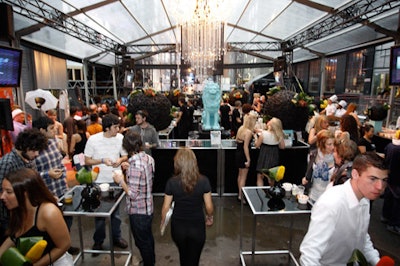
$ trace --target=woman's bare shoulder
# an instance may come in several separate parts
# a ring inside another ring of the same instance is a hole
[[[39,214],[40,216],[46,219],[49,218],[54,218],[54,215],[58,215],[58,214],[62,216],[61,210],[60,210],[58,206],[57,206],[51,202],[44,202],[46,203],[42,203],[40,207]]]

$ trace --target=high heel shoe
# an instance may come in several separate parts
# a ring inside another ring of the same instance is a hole
[[[241,198],[238,197],[237,200],[240,204],[241,202]],[[243,204],[246,205],[247,205],[247,204],[246,200],[243,200]]]

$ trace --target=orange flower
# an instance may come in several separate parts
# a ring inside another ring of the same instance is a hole
[[[240,92],[236,92],[235,94],[234,92],[234,98],[239,99],[241,99],[243,97],[241,93]]]
[[[154,97],[156,94],[156,93],[153,89],[149,88],[147,89],[145,89],[144,92],[145,95],[148,96]]]
[[[176,89],[173,91],[173,95],[176,97],[180,95],[180,90],[178,89]]]

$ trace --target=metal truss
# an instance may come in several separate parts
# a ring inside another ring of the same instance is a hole
[[[51,27],[62,32],[94,46],[98,48],[103,52],[113,52],[116,56],[134,54],[141,54],[140,58],[145,58],[158,53],[167,52],[176,52],[175,44],[153,44],[137,45],[130,43],[122,44],[89,27],[73,18],[71,15],[63,13],[50,5],[39,0],[0,0],[2,2],[12,5],[15,13],[19,14],[39,23],[30,29],[25,29],[25,33],[29,30],[38,30],[43,25]],[[370,22],[369,20],[381,14],[396,8],[400,7],[400,1],[396,0],[364,0],[360,1],[356,1],[344,9],[336,11],[328,17],[312,26],[300,32],[293,37],[284,41],[268,42],[232,42],[228,43],[228,50],[244,52],[262,57],[262,51],[281,51],[284,53],[293,51],[294,48],[301,47],[316,40],[326,37],[339,31],[357,24],[362,24],[368,26],[377,28],[378,26]]]
[[[127,46],[126,54],[150,54],[155,52],[159,50],[164,51],[174,51],[175,53],[176,48],[176,44],[172,44],[168,43],[169,44],[144,44],[136,45],[132,44],[128,45]]]
[[[37,0],[23,1],[25,0],[15,0],[13,1],[7,0],[2,1],[13,6],[13,10],[14,12],[40,23],[58,30],[82,41],[93,45],[106,51],[115,51],[120,45],[119,43],[80,22],[68,15],[41,1]]]
[[[377,0],[366,0],[362,1],[359,1],[344,9],[336,12],[330,17],[325,19],[312,27],[308,28],[282,44],[282,50],[291,50],[327,36],[354,25],[360,23],[368,25],[371,18],[396,8],[400,6],[400,1],[396,0],[379,1]]]
[[[280,42],[228,42],[227,45],[228,51],[233,49],[244,50],[253,52],[274,51],[282,51]]]

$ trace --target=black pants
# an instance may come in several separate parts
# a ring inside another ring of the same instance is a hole
[[[140,251],[144,266],[155,266],[155,256],[154,239],[152,231],[152,227],[153,215],[130,214],[129,217],[131,230],[134,237],[135,243],[139,250]]]
[[[206,237],[205,228],[205,221],[203,220],[197,221],[172,219],[171,224],[171,232],[172,238],[178,248],[180,257],[180,266],[198,266],[202,250],[203,249]]]

